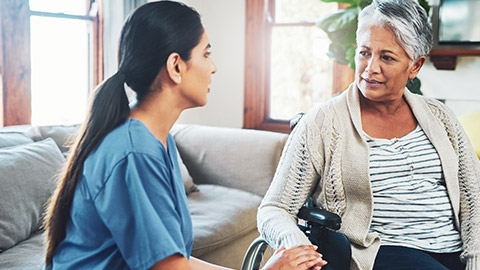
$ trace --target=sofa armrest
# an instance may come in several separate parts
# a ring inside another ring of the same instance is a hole
[[[270,185],[288,135],[280,133],[264,131],[233,128],[214,127],[194,125],[177,125],[172,130],[178,149],[187,168],[196,184],[215,184],[239,189],[251,192],[258,195],[263,196]]]

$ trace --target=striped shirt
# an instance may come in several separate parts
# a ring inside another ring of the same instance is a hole
[[[410,247],[432,252],[444,253],[462,251],[462,243],[459,231],[455,228],[453,213],[446,188],[439,156],[435,149],[419,125],[415,129],[401,138],[385,139],[372,138],[365,133],[370,152],[369,170],[374,206],[372,222],[370,230],[378,234],[382,240],[382,245],[393,245]]]

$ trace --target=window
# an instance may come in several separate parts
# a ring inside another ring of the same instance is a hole
[[[307,112],[316,105],[325,101],[331,97],[332,93],[341,92],[353,79],[353,72],[346,67],[338,65],[326,56],[330,41],[324,32],[315,25],[317,20],[337,10],[339,5],[332,3],[325,3],[318,0],[247,0],[246,54],[244,127],[285,132],[289,132],[288,120],[298,112]]]
[[[83,122],[87,109],[89,93],[93,86],[93,72],[94,25],[97,17],[88,15],[94,6],[84,0],[53,0],[49,1],[39,0],[30,0],[30,32],[32,120],[32,125],[73,124]]]
[[[84,119],[89,91],[103,79],[102,18],[97,7],[101,7],[101,0],[48,0],[11,0],[0,2],[0,77],[0,126],[23,124],[45,125],[78,123]]]

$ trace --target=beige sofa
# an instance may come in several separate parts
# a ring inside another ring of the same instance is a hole
[[[285,134],[261,131],[189,125],[176,125],[172,131],[182,160],[185,166],[182,171],[194,228],[194,242],[192,255],[214,263],[238,269],[248,245],[258,234],[256,226],[256,214],[257,208],[271,181],[287,137]],[[0,129],[0,269],[41,269],[43,265],[44,237],[40,225],[45,202],[56,184],[55,176],[64,164],[64,156],[68,148],[65,140],[76,132],[76,127],[68,126],[14,126]]]

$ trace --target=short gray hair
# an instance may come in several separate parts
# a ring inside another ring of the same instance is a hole
[[[433,45],[433,37],[432,28],[428,20],[428,17],[423,7],[415,0],[373,0],[373,2],[362,10],[359,14],[358,18],[357,39],[358,44],[358,38],[369,26],[391,27],[399,42],[402,47],[407,53],[411,60],[415,60],[419,57],[428,55]]]

